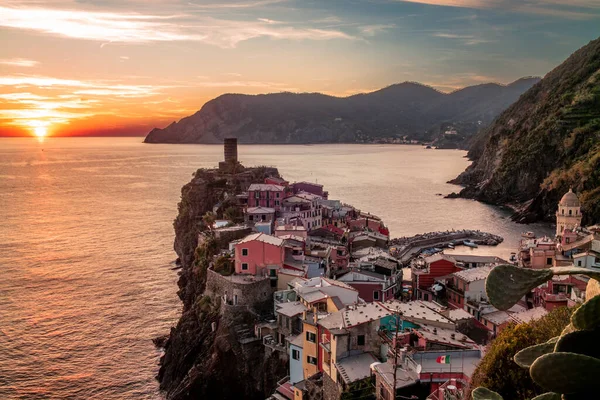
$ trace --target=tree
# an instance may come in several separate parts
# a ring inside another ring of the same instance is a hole
[[[513,324],[504,329],[490,345],[488,351],[477,367],[472,377],[471,388],[482,386],[500,394],[506,399],[529,399],[547,391],[535,384],[529,375],[529,371],[518,366],[513,359],[516,353],[532,345],[544,342],[559,335],[564,328],[568,325],[573,309],[561,307],[555,309],[540,319],[529,323]]]
[[[214,224],[216,220],[216,214],[212,212],[208,211],[210,212],[205,213],[202,219],[204,223],[208,228],[208,229],[212,231],[213,229]]]

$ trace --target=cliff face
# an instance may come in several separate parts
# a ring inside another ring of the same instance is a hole
[[[437,132],[432,128],[444,122],[458,122],[478,124],[487,124],[536,82],[539,78],[526,78],[508,85],[488,84],[465,88],[449,94],[445,94],[423,85],[412,83],[398,84],[370,93],[341,98],[314,93],[282,93],[258,95],[225,94],[208,102],[195,114],[173,123],[164,129],[154,128],[144,140],[148,143],[221,143],[224,137],[237,137],[240,143],[318,143],[363,142],[383,137],[395,137],[399,135],[408,135],[415,139],[432,139]]]
[[[208,261],[212,254],[216,254],[225,243],[214,241],[198,244],[198,235],[207,229],[202,219],[203,214],[217,206],[220,215],[238,193],[245,189],[250,183],[263,180],[267,176],[279,175],[274,168],[244,169],[240,167],[241,172],[235,175],[223,173],[216,170],[198,170],[191,182],[183,186],[179,213],[174,223],[175,235],[175,248],[182,266],[178,293],[183,303],[182,315],[176,327],[172,329],[166,344],[158,377],[161,389],[165,391],[168,399],[177,400],[204,398],[236,399],[240,398],[263,399],[274,390],[277,380],[286,375],[285,362],[276,354],[266,353],[261,341],[242,345],[240,326],[253,327],[256,316],[247,310],[225,310],[218,298],[205,295]]]
[[[517,210],[514,218],[521,222],[531,222],[552,216],[560,197],[571,187],[580,195],[584,212],[584,223],[593,223],[600,220],[600,39],[596,39],[576,52],[525,93],[521,98],[498,117],[491,126],[476,137],[469,155],[475,162],[454,181],[465,186],[459,196],[473,198],[490,203],[510,205]]]

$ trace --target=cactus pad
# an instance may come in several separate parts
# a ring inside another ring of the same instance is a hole
[[[600,337],[600,330],[588,331],[584,331],[582,330],[569,333],[561,337],[556,344],[554,350],[556,352],[565,352],[581,354],[593,357],[600,359],[600,345],[598,341]]]
[[[529,368],[537,358],[545,354],[553,352],[555,347],[555,343],[550,343],[546,342],[541,344],[528,347],[520,351],[514,356],[514,360],[520,367],[525,368]]]
[[[533,380],[539,385],[548,390],[559,393],[568,393],[587,392],[600,389],[600,360],[592,357],[573,353],[560,352],[547,354],[540,357],[533,363],[530,369],[530,374]]]
[[[572,275],[579,274],[588,276],[595,279],[600,279],[600,271],[594,271],[588,268],[574,267],[551,267],[550,270],[556,275]]]
[[[548,269],[539,270],[527,269],[511,265],[500,265],[491,270],[486,281],[486,293],[491,303],[500,310],[506,310],[518,302],[522,297],[528,293],[534,288],[547,281],[553,276],[552,270]]]
[[[571,318],[571,322],[573,326],[577,329],[582,330],[592,330],[600,326],[600,295],[592,298],[587,301],[576,310],[573,314]]]
[[[483,387],[479,387],[472,391],[472,399],[475,400],[503,400],[502,396],[495,392]]]
[[[600,282],[596,279],[590,279],[588,282],[586,289],[586,300],[589,300],[596,296],[600,295]]]
[[[561,400],[561,395],[557,393],[552,392],[548,392],[535,397],[531,400]]]

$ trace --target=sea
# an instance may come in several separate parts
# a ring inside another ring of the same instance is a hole
[[[215,166],[223,157],[223,147],[216,145],[174,145],[142,144],[142,138],[1,138],[0,148],[0,400],[25,399],[162,399],[156,379],[160,354],[150,339],[165,334],[176,324],[182,307],[177,296],[173,225],[181,188],[198,168]],[[394,237],[456,229],[479,229],[503,236],[506,240],[499,247],[458,248],[454,251],[510,257],[524,230],[543,235],[552,233],[552,226],[541,224],[525,226],[511,222],[508,211],[470,200],[442,198],[460,187],[446,183],[470,165],[464,151],[427,149],[414,145],[263,145],[239,146],[239,159],[245,166],[274,165],[288,181],[314,181],[324,185],[331,197],[382,217]]]

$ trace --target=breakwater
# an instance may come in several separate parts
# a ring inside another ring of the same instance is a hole
[[[460,245],[467,241],[479,245],[495,246],[501,243],[504,239],[500,236],[478,230],[457,230],[425,233],[407,237],[395,238],[390,241],[390,252],[403,263],[407,262],[427,248],[436,247],[448,247],[448,245]]]

